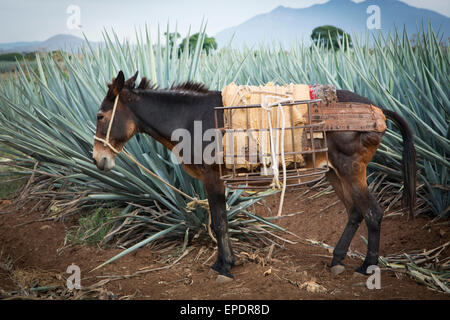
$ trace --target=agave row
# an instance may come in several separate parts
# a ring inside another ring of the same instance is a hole
[[[177,38],[169,42],[169,26],[165,38],[160,36],[154,42],[147,27],[137,31],[134,43],[120,42],[114,31],[104,31],[104,44],[95,48],[89,46],[74,54],[62,53],[62,63],[49,56],[37,57],[35,69],[25,64],[19,65],[17,76],[0,81],[0,141],[17,151],[12,151],[30,171],[37,159],[41,171],[59,177],[58,183],[66,182],[76,191],[89,190],[89,199],[130,202],[147,205],[156,201],[172,212],[162,221],[149,221],[159,226],[158,232],[164,232],[175,225],[180,225],[172,231],[183,235],[186,229],[200,228],[207,220],[206,212],[198,208],[193,214],[185,210],[186,200],[162,184],[148,176],[132,163],[120,155],[116,169],[109,173],[100,173],[91,162],[91,156],[96,112],[106,92],[106,84],[121,69],[129,76],[138,70],[161,87],[188,80],[201,81],[213,89],[221,89],[231,81],[241,84],[257,85],[272,81],[278,84],[295,83],[330,83],[340,88],[354,91],[371,99],[377,104],[401,113],[413,127],[418,157],[420,195],[435,215],[448,216],[450,197],[448,191],[449,145],[449,48],[430,27],[419,27],[417,39],[413,44],[405,33],[395,32],[385,37],[379,35],[372,40],[354,41],[353,47],[345,50],[330,50],[313,44],[309,46],[299,43],[286,50],[276,44],[254,48],[233,49],[228,47],[207,55],[200,50],[206,29],[202,26],[200,40],[192,53],[187,46],[179,54]],[[194,196],[206,198],[201,183],[187,175],[180,166],[173,164],[172,154],[161,145],[146,135],[142,135],[139,140],[134,137],[126,146],[126,150],[140,162],[175,186]],[[401,189],[401,135],[390,126],[370,170],[383,171],[392,183]],[[244,198],[239,191],[229,195],[229,219],[236,219],[238,214],[249,214],[246,208],[259,200],[259,197]],[[348,45],[343,38],[341,49]]]

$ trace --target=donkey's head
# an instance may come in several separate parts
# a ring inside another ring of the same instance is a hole
[[[97,115],[97,125],[93,153],[93,158],[94,162],[100,170],[110,170],[114,168],[115,164],[114,159],[117,153],[121,151],[126,142],[132,138],[138,131],[137,120],[130,107],[136,100],[137,96],[133,91],[138,72],[125,82],[123,71],[120,71],[112,83],[108,85],[109,89],[101,105]],[[113,111],[115,103],[117,105]],[[142,81],[146,82],[145,77]],[[108,142],[113,148],[109,147]]]

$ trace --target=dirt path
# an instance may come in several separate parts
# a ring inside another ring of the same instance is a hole
[[[432,291],[405,276],[398,279],[393,272],[383,270],[381,276],[381,290],[368,290],[365,285],[365,278],[353,275],[353,269],[360,264],[361,260],[346,258],[347,270],[336,279],[331,276],[328,265],[330,261],[331,253],[322,248],[298,242],[275,252],[270,263],[265,260],[266,252],[252,259],[237,251],[239,263],[233,270],[235,281],[219,285],[215,281],[215,275],[208,270],[214,259],[214,249],[211,243],[197,244],[188,247],[189,253],[170,269],[149,272],[138,276],[106,283],[103,288],[118,297],[131,296],[135,299],[450,299],[449,295]],[[24,270],[54,274],[60,285],[68,275],[65,270],[72,262],[80,267],[82,275],[81,285],[87,286],[102,280],[101,276],[133,274],[143,268],[150,269],[167,266],[174,260],[180,246],[156,254],[149,248],[142,248],[97,271],[90,273],[88,271],[118,253],[122,249],[106,249],[77,245],[62,249],[66,233],[73,223],[47,221],[26,223],[41,218],[39,212],[29,213],[24,209],[14,214],[0,215],[0,263],[9,262],[13,272]],[[299,192],[288,192],[285,201],[284,214],[302,211],[305,213],[281,220],[280,224],[299,236],[335,245],[346,223],[346,216],[343,205],[339,203],[322,212],[319,211],[338,200],[333,193],[314,200],[298,200]],[[420,249],[431,249],[450,240],[450,227],[422,228],[428,220],[423,217],[407,222],[405,217],[388,217],[383,220],[380,253],[384,255]],[[17,290],[17,283],[11,279],[11,273],[0,268],[0,293]],[[351,245],[351,249],[365,253],[365,245],[359,236],[367,234],[366,228],[362,225]],[[324,292],[310,292],[300,286],[310,280],[323,287]],[[275,214],[279,198],[267,198],[268,207]],[[270,215],[266,206],[256,206],[257,213],[262,216]],[[443,256],[449,256],[448,247]]]

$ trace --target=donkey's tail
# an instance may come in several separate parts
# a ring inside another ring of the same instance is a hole
[[[402,201],[403,206],[408,209],[409,218],[414,219],[414,210],[416,202],[416,186],[417,182],[416,155],[416,151],[414,145],[414,138],[412,130],[404,118],[397,113],[386,109],[382,109],[383,112],[388,119],[392,120],[401,131],[403,142],[402,165],[404,183],[404,187]]]

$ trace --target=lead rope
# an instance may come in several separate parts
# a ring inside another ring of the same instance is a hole
[[[144,166],[133,157],[129,154],[123,150],[117,150],[110,144],[109,139],[110,133],[116,110],[118,102],[119,96],[117,94],[114,104],[110,121],[108,127],[107,133],[105,139],[100,138],[94,135],[94,140],[102,142],[105,147],[109,147],[114,153],[118,154],[122,152],[125,156],[143,170],[159,181],[180,194],[191,201],[187,203],[186,208],[187,212],[192,212],[198,205],[208,211],[209,218],[209,222],[207,227],[208,233],[212,240],[217,243],[217,241],[213,235],[211,231],[211,214],[209,204],[207,199],[200,199],[191,196],[170,184],[150,170]]]

